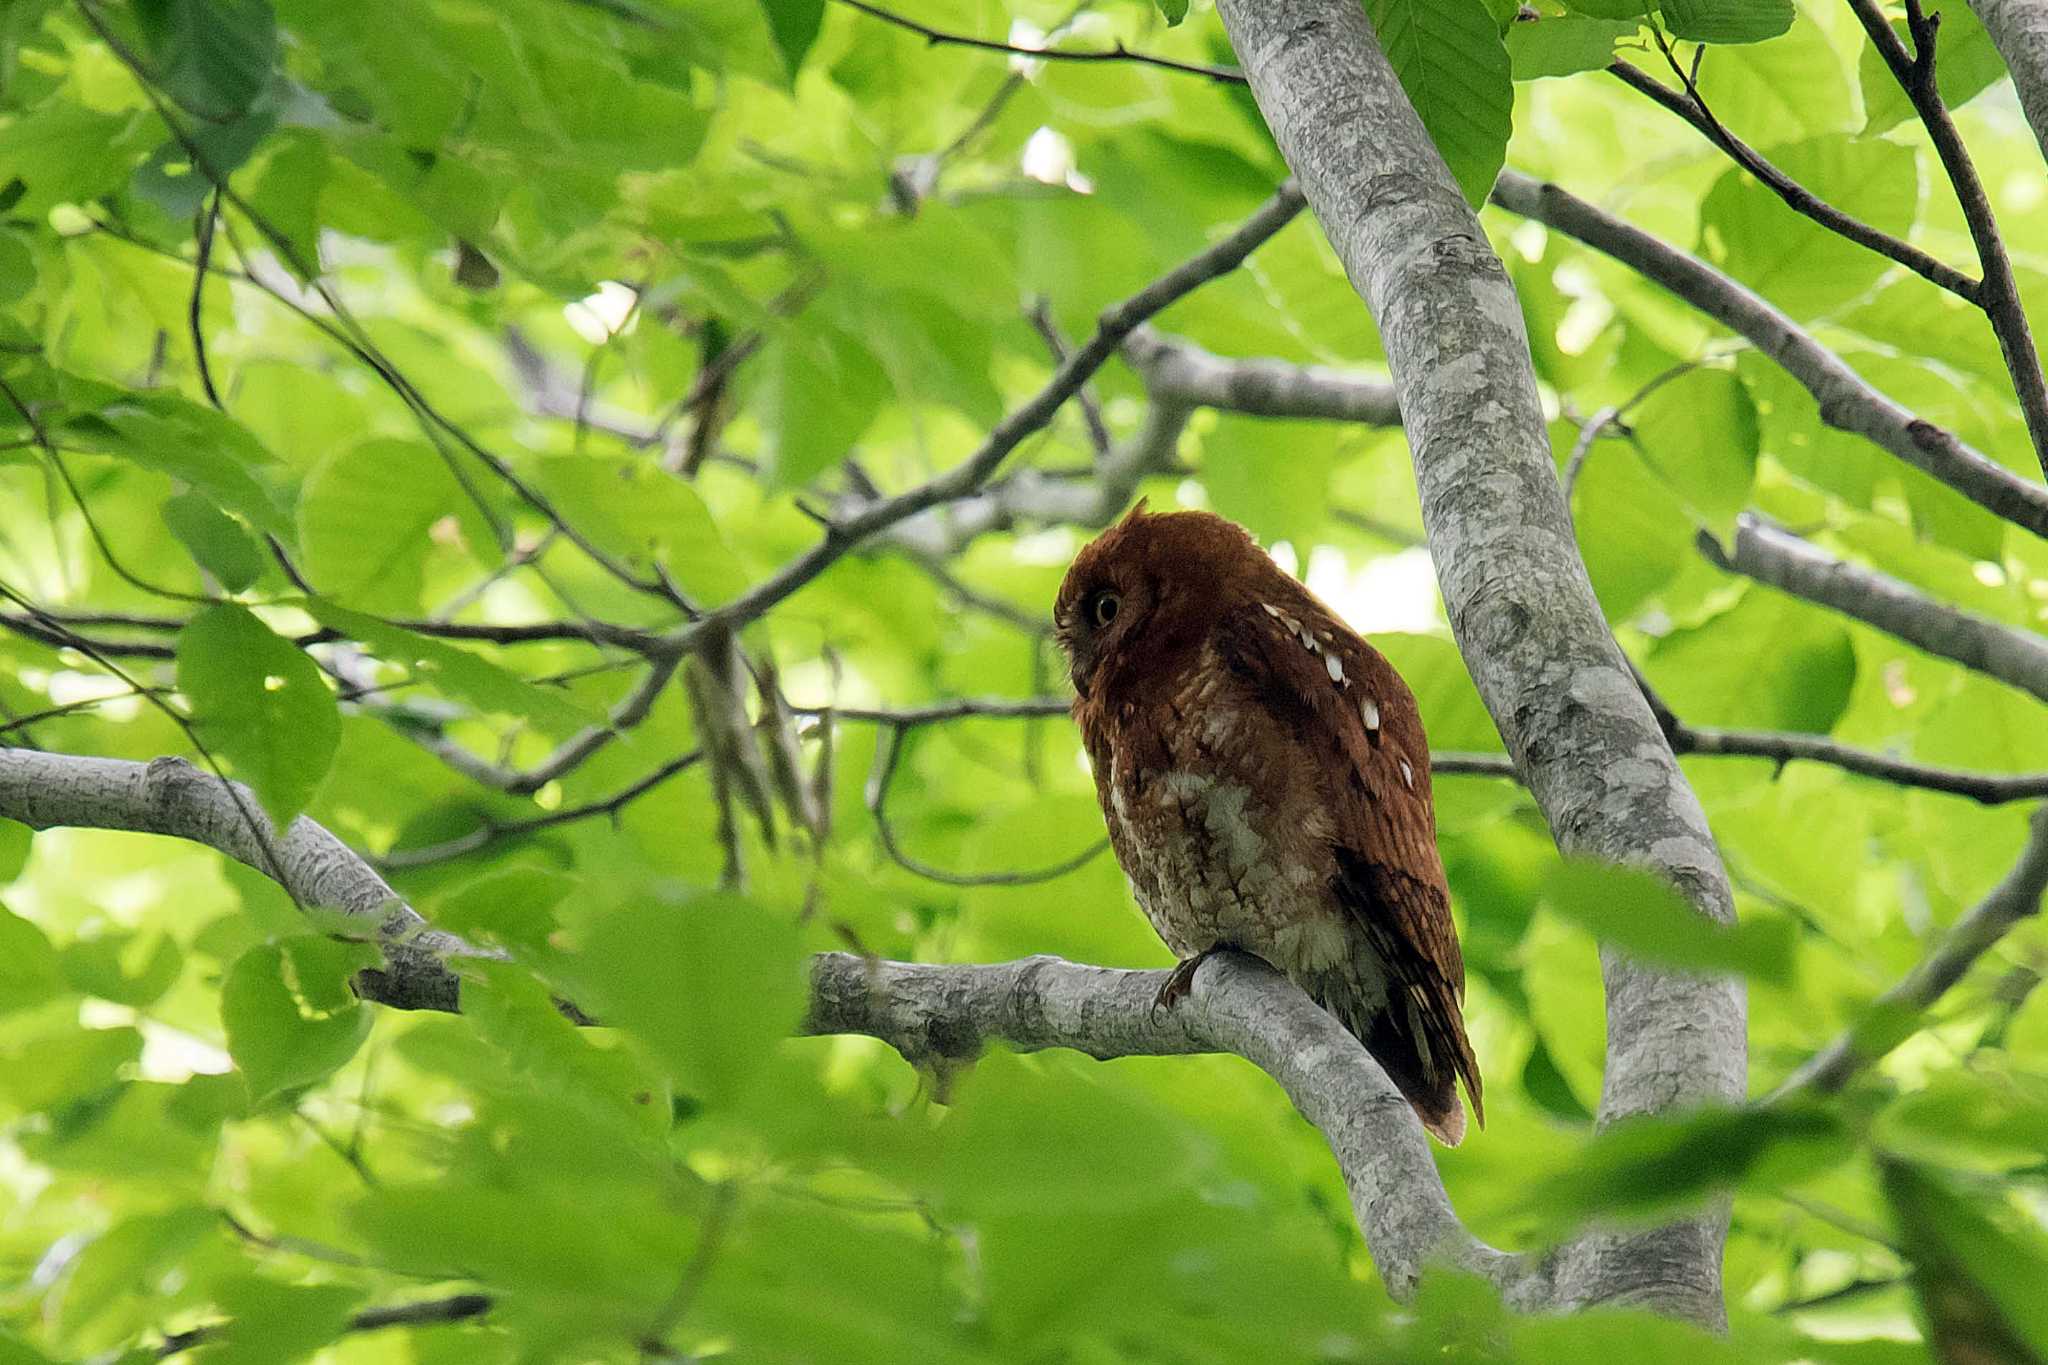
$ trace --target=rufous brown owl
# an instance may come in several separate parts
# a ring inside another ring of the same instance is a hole
[[[1160,997],[1168,1006],[1185,994],[1202,954],[1224,947],[1253,953],[1289,976],[1365,1045],[1439,1141],[1455,1146],[1465,1134],[1460,1077],[1482,1124],[1481,1081],[1461,1016],[1465,978],[1435,833],[1428,748],[1414,697],[1389,662],[1267,556],[1241,527],[1203,511],[1149,514],[1142,503],[1078,554],[1059,591],[1054,620],[1077,694],[1074,704],[1114,848],[1142,909],[1181,962]]]

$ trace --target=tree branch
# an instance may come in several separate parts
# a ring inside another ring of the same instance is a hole
[[[851,549],[926,510],[963,499],[980,488],[1022,440],[1042,427],[1118,349],[1133,330],[1196,288],[1231,271],[1294,218],[1304,204],[1301,193],[1290,180],[1235,231],[1099,316],[1096,332],[1061,364],[1038,394],[1003,419],[975,452],[951,469],[908,491],[869,503],[860,512],[830,525],[822,542],[738,598],[668,637],[668,648],[682,654],[707,630],[738,631],[808,584]]]
[[[1322,366],[1298,365],[1266,358],[1231,359],[1218,356],[1193,343],[1146,327],[1135,330],[1123,345],[1124,355],[1143,380],[1151,399],[1265,417],[1321,419],[1387,427],[1398,426],[1402,417],[1393,384]]]
[[[1940,95],[1935,72],[1938,15],[1926,15],[1919,0],[1906,0],[1908,28],[1915,46],[1910,55],[1887,20],[1877,0],[1849,0],[1872,46],[1878,51],[1914,105],[1951,182],[1979,257],[1982,276],[1977,302],[1983,308],[1999,344],[2039,463],[2048,474],[2048,383],[1990,200],[1958,130]]]
[[[1503,1254],[1475,1240],[1456,1218],[1413,1113],[1371,1056],[1328,1015],[1265,963],[1237,953],[1219,953],[1198,968],[1190,997],[1170,1010],[1155,1010],[1154,999],[1168,973],[1083,966],[1044,956],[993,965],[932,966],[872,960],[829,952],[814,959],[808,1033],[859,1033],[883,1039],[912,1061],[971,1058],[991,1039],[1025,1051],[1064,1046],[1100,1058],[1230,1052],[1267,1071],[1329,1143],[1346,1180],[1359,1224],[1390,1293],[1405,1300],[1425,1262],[1443,1260],[1491,1278],[1514,1303],[1540,1302],[1548,1284],[1545,1262]]]
[[[1220,0],[1219,9],[1266,121],[1338,255],[1379,325],[1415,461],[1426,528],[1455,633],[1481,695],[1563,849],[1652,866],[1705,917],[1732,919],[1732,898],[1705,818],[1603,617],[1578,554],[1557,480],[1519,306],[1505,271],[1410,105],[1356,0]],[[1705,1100],[1739,1103],[1745,1090],[1744,1004],[1740,984],[1664,972],[1604,951],[1609,1050],[1599,1114],[1603,1121]],[[1564,1251],[1556,1291],[1559,1305],[1629,1301],[1709,1324],[1725,1321],[1719,1266],[1727,1215],[1712,1211],[1658,1228],[1594,1233]]]
[[[1968,0],[2008,68],[2026,116],[2043,151],[2044,158],[2048,158],[2048,10],[2035,0]]]
[[[1124,63],[1144,65],[1179,73],[1201,76],[1224,84],[1244,84],[1244,74],[1230,67],[1181,61],[1130,50],[1120,44],[1108,50],[1040,49],[940,30],[861,0],[837,0],[841,4],[879,20],[923,37],[929,46],[957,46],[1030,58],[1089,63]]]
[[[1711,267],[1554,186],[1505,170],[1491,192],[1494,204],[1547,225],[1627,265],[1752,342],[1813,395],[1826,425],[1862,436],[2001,517],[2040,536],[2048,537],[2048,490],[2024,480],[1938,426],[1917,417],[1871,385],[1773,305]]]
[[[1510,1300],[1530,1307],[1544,1300],[1550,1269],[1547,1259],[1507,1255],[1477,1241],[1455,1217],[1414,1112],[1362,1045],[1279,973],[1251,958],[1219,954],[1197,972],[1190,997],[1171,1010],[1156,1010],[1155,998],[1168,973],[1078,966],[1045,956],[996,965],[950,966],[897,963],[828,952],[814,959],[806,1034],[862,1033],[887,1041],[912,1062],[971,1059],[991,1040],[1029,1050],[1063,1046],[1100,1058],[1230,1051],[1268,1072],[1329,1142],[1349,1189],[1358,1221],[1390,1293],[1406,1298],[1426,1263],[1442,1260],[1490,1277]],[[253,839],[221,783],[172,758],[150,764],[0,749],[0,815],[42,829],[61,825],[163,834],[208,845],[261,871]],[[439,955],[482,955],[457,937],[429,929],[360,856],[303,815],[275,843],[286,886],[302,902],[372,918],[392,966],[359,974],[354,985],[362,999],[399,1008],[455,1011],[460,982]]]
[[[1978,282],[1915,246],[1846,214],[1798,183],[1719,122],[1687,76],[1684,90],[1674,90],[1626,60],[1616,60],[1607,67],[1608,72],[1686,122],[1798,213],[1825,228],[1913,271],[1932,283],[1974,304],[1980,302]]]
[[[1936,600],[1887,575],[1837,559],[1800,538],[1746,514],[1737,520],[1732,548],[1725,548],[1703,531],[1697,540],[1703,553],[1724,570],[1739,573],[1803,599],[1843,613],[1932,654],[1949,659],[2048,701],[2048,641]]]
[[[160,758],[147,763],[0,748],[0,815],[39,830],[63,826],[120,830],[165,835],[204,844],[279,882],[297,903],[357,917],[384,952],[387,965],[358,974],[357,989],[365,998],[403,1003],[403,1008],[455,1009],[459,980],[443,961],[444,956],[496,956],[428,926],[361,857],[311,818],[298,816],[280,836],[244,788],[239,803],[230,785],[177,758]]]
[[[1899,1026],[1904,1015],[1916,1019],[1943,997],[1969,970],[2017,924],[2039,912],[2048,887],[2048,805],[2042,805],[2031,816],[2028,842],[2008,874],[1973,908],[1953,924],[1927,956],[1873,1004],[1872,1019],[1878,1026],[1866,1032],[1852,1027],[1794,1072],[1770,1097],[1771,1103],[1804,1090],[1827,1095],[1841,1089],[1856,1072],[1880,1059],[1911,1033]]]

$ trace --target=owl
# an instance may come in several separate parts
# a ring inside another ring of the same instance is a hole
[[[1224,947],[1254,954],[1286,974],[1364,1044],[1439,1141],[1456,1146],[1466,1132],[1460,1078],[1482,1124],[1481,1077],[1460,1016],[1465,978],[1435,833],[1428,750],[1414,697],[1389,662],[1262,552],[1241,527],[1207,512],[1148,513],[1142,503],[1077,554],[1056,597],[1055,628],[1072,670],[1074,705],[1113,846],[1141,908],[1180,962],[1159,995],[1164,1007],[1184,996],[1202,955]]]

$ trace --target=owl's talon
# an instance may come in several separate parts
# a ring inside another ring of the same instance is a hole
[[[1215,949],[1210,949],[1177,963],[1157,993],[1152,1008],[1152,1018],[1156,1022],[1157,1012],[1163,1008],[1169,1011],[1190,994],[1195,973]]]

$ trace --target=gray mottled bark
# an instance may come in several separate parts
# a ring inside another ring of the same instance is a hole
[[[300,816],[280,835],[263,815],[253,795],[177,758],[160,758],[148,763],[55,754],[19,749],[0,749],[0,815],[38,829],[67,826],[124,830],[172,836],[208,845],[278,882],[301,907],[325,909],[360,918],[386,954],[386,967],[362,973],[357,986],[370,999],[390,994],[416,1008],[455,1009],[459,980],[442,961],[443,955],[475,955],[479,952],[454,936],[431,929],[356,852],[311,819]]]
[[[2048,157],[2048,5],[2038,0],[1969,0],[1969,4],[1985,27],[2011,74],[2023,108],[2043,152]]]
[[[1700,545],[1719,565],[1811,602],[1839,611],[1933,654],[1944,657],[2048,701],[2048,640],[1942,603],[1885,574],[1835,558],[1805,540],[1746,515],[1738,520],[1732,548],[1725,549],[1704,534]]]
[[[1583,570],[1554,471],[1518,304],[1505,272],[1418,121],[1356,0],[1221,0],[1220,11],[1267,122],[1325,232],[1380,327],[1414,456],[1426,528],[1456,637],[1483,698],[1563,849],[1651,866],[1674,883],[1701,913],[1723,922],[1733,916],[1729,891],[1706,821],[1604,621]],[[1699,1100],[1740,1101],[1745,1087],[1744,999],[1738,984],[1669,975],[1605,953],[1609,1053],[1599,1113],[1603,1122]],[[1554,1293],[1559,1306],[1626,1301],[1710,1324],[1724,1321],[1719,1268],[1726,1214],[1714,1212],[1656,1229],[1588,1236],[1563,1251]]]
[[[1339,370],[1259,358],[1222,358],[1189,341],[1141,328],[1125,341],[1123,354],[1143,379],[1152,401],[1216,408],[1256,416],[1335,420],[1378,426],[1399,426],[1402,417],[1392,384]]]
[[[1494,202],[1514,213],[1538,221],[1622,262],[1750,341],[1808,390],[1817,401],[1821,420],[1831,427],[1860,435],[1998,515],[2038,535],[2048,536],[2048,491],[2020,477],[1945,430],[1918,417],[1861,378],[1849,366],[1771,304],[1714,268],[1552,185],[1504,171],[1492,193]]]

